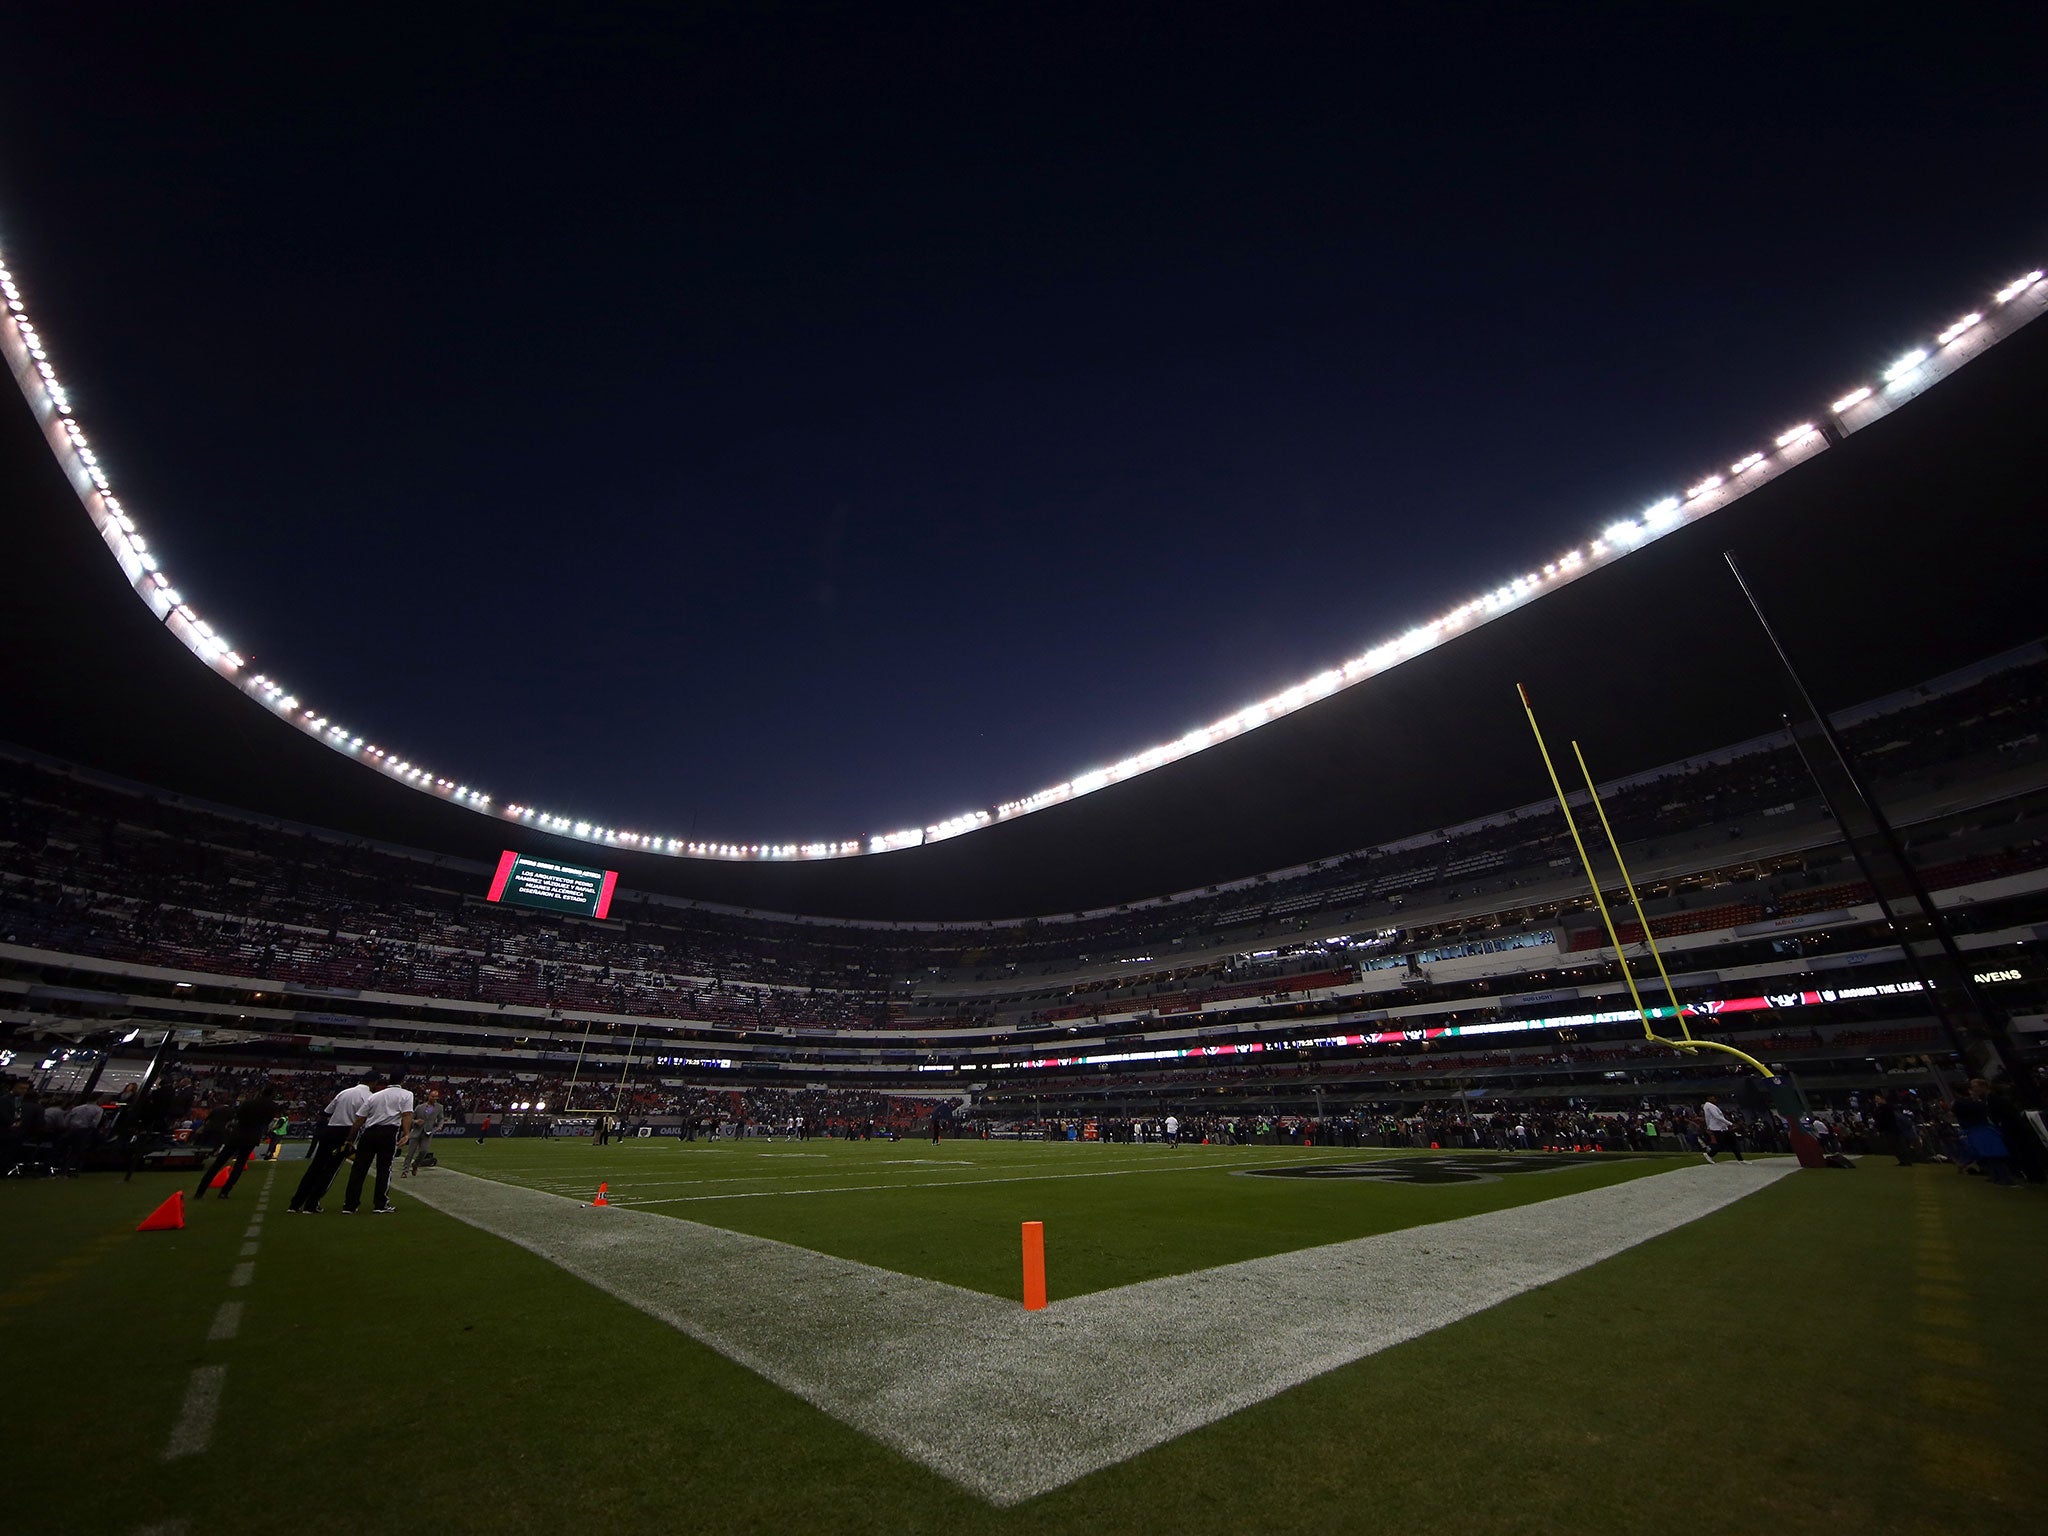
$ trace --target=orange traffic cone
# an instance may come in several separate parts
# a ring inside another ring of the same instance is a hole
[[[139,1224],[136,1230],[140,1232],[183,1229],[185,1225],[182,1190],[176,1191]]]
[[[210,1191],[226,1188],[232,1169],[233,1163],[223,1165],[208,1184],[206,1188]]]
[[[610,1203],[605,1196],[608,1189],[608,1182],[601,1182],[594,1199],[590,1204],[594,1207],[608,1207]]]

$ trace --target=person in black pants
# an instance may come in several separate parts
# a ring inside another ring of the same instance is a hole
[[[224,1167],[231,1168],[219,1193],[219,1198],[226,1199],[247,1165],[252,1154],[265,1138],[269,1124],[278,1112],[278,1102],[268,1087],[264,1086],[246,1097],[236,1106],[217,1155],[200,1180],[195,1199],[203,1199],[213,1178]]]
[[[358,1210],[364,1182],[373,1162],[377,1168],[374,1213],[383,1214],[396,1210],[389,1198],[391,1167],[396,1151],[410,1135],[415,1101],[411,1092],[402,1086],[403,1073],[395,1073],[389,1083],[375,1091],[357,1112],[349,1145],[355,1152],[355,1162],[344,1196],[343,1214],[354,1214]]]
[[[307,1166],[288,1206],[293,1213],[320,1214],[320,1204],[343,1160],[357,1113],[383,1081],[380,1074],[372,1073],[335,1095],[321,1112],[313,1134]]]

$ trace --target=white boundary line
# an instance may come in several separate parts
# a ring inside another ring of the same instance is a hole
[[[1030,1314],[1010,1301],[651,1211],[592,1209],[562,1197],[440,1170],[415,1193],[425,1204],[522,1247],[723,1354],[1000,1507],[1011,1505],[1133,1456],[1300,1383],[1567,1275],[1732,1203],[1797,1169],[1789,1158],[1739,1165],[1693,1165],[1540,1202],[1075,1297]]]
[[[1243,1168],[1265,1166],[1266,1160],[1254,1162],[1210,1162],[1162,1167],[1142,1167],[1091,1171],[1000,1176],[991,1178],[949,1178],[802,1189],[777,1189],[652,1198],[626,1197],[611,1203],[631,1207],[769,1197],[820,1195],[905,1189],[953,1188],[983,1185],[1107,1178],[1149,1174],[1233,1171]]]

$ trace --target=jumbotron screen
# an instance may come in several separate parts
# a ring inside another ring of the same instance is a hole
[[[487,900],[598,919],[607,918],[617,881],[616,871],[580,867],[536,858],[507,850],[500,855]]]

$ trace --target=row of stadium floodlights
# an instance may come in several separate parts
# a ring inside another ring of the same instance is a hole
[[[96,526],[143,601],[195,655],[272,711],[323,743],[412,787],[521,825],[590,843],[680,857],[737,860],[809,860],[888,852],[934,842],[1046,808],[1137,776],[1244,733],[1365,680],[1732,502],[1825,445],[1827,436],[1813,420],[1777,434],[1772,451],[1753,450],[1689,487],[1607,527],[1588,543],[1316,676],[1177,739],[1026,797],[917,828],[834,842],[747,844],[697,841],[612,828],[518,803],[497,804],[492,796],[386,750],[330,719],[271,676],[249,673],[244,659],[185,599],[121,502],[77,418],[11,271],[0,261],[8,325],[0,330],[25,393],[51,428],[51,438]],[[2036,310],[2048,288],[2037,269],[1996,290],[1990,310],[1973,310],[1890,364],[1875,383],[1856,387],[1830,405],[1840,432],[1856,430],[1913,396],[2004,332],[1995,313],[2030,293]]]

